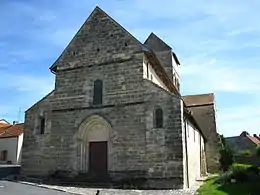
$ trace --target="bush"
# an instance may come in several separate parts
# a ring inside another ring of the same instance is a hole
[[[256,154],[259,158],[260,156],[260,145],[256,146]]]
[[[233,175],[232,171],[228,171],[226,172],[225,172],[221,174],[216,178],[215,182],[219,184],[228,184],[230,183],[233,176]]]
[[[248,150],[243,150],[238,153],[242,155],[251,156],[252,154],[252,152],[251,151],[247,149]]]
[[[231,183],[231,180],[234,179],[237,184],[237,182],[240,183],[250,181],[260,181],[260,179],[259,172],[260,172],[258,167],[244,164],[234,164],[230,167],[229,171],[225,172],[218,177],[215,182],[218,183],[223,184],[227,184]]]
[[[231,151],[226,144],[225,140],[223,135],[220,136],[221,147],[219,153],[220,151],[220,158],[219,160],[222,171],[227,171],[229,168],[233,163],[233,155]]]
[[[248,176],[247,171],[248,173],[248,167],[249,169],[250,165],[240,164],[233,164],[230,169],[232,173],[233,179],[234,179],[238,182],[243,182],[247,180],[248,180]]]

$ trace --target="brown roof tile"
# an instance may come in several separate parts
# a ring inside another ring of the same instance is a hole
[[[251,141],[257,145],[260,145],[260,140],[255,137],[248,135],[246,135],[247,138],[251,140]]]
[[[182,96],[184,102],[187,107],[192,113],[196,121],[200,127],[203,133],[208,140],[217,138],[216,137],[217,133],[215,117],[214,100],[214,95],[215,94],[212,93],[208,94],[202,94],[192,95]]]
[[[22,134],[24,129],[24,124],[22,123],[19,124],[11,125],[3,127],[0,128],[0,139],[3,138],[5,138],[16,137]]]
[[[184,101],[186,105],[186,106],[190,107],[191,106],[196,106],[203,105],[214,104],[214,94],[212,93],[208,93],[210,94],[202,94],[190,95],[182,96]]]

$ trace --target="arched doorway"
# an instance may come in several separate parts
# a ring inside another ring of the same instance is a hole
[[[106,173],[110,166],[110,154],[111,150],[110,143],[110,136],[112,128],[108,121],[102,117],[98,115],[93,115],[88,118],[80,125],[78,133],[78,144],[79,162],[80,170],[85,172],[98,173]]]

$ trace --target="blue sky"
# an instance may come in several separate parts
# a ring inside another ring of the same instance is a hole
[[[0,15],[2,19],[0,23],[0,118],[4,118],[10,121],[17,120],[23,121],[24,111],[54,88],[54,76],[48,69],[57,58],[97,4],[142,42],[153,31],[171,46],[180,59],[181,64],[181,86],[183,94],[205,93],[214,92],[216,96],[217,118],[219,132],[227,136],[236,135],[245,130],[251,133],[260,133],[259,127],[260,109],[260,65],[260,26],[258,21],[260,17],[259,7],[260,1],[256,0],[246,1],[238,0],[198,1],[194,2],[190,0],[166,0],[162,1],[154,0],[94,0],[90,1],[84,0],[73,1],[69,0],[46,0],[42,1],[36,0],[0,0]]]

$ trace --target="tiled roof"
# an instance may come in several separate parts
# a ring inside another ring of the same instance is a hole
[[[10,127],[12,125],[4,123],[0,123],[0,129],[3,128]]]
[[[23,133],[24,125],[25,124],[22,123],[18,124],[6,126],[2,126],[2,128],[0,125],[0,139],[3,138],[7,138],[16,137],[22,134]]]
[[[216,129],[215,113],[214,106],[214,95],[215,94],[212,93],[208,94],[202,94],[192,95],[182,96],[184,102],[187,107],[191,112],[206,138],[211,139],[212,139],[211,136],[216,135],[217,130]]]
[[[247,138],[257,145],[260,145],[260,140],[255,137],[248,135],[246,135]]]
[[[203,94],[193,95],[189,95],[183,96],[183,99],[185,103],[188,107],[195,106],[205,105],[214,104],[214,94],[212,93],[208,93],[210,94]]]

